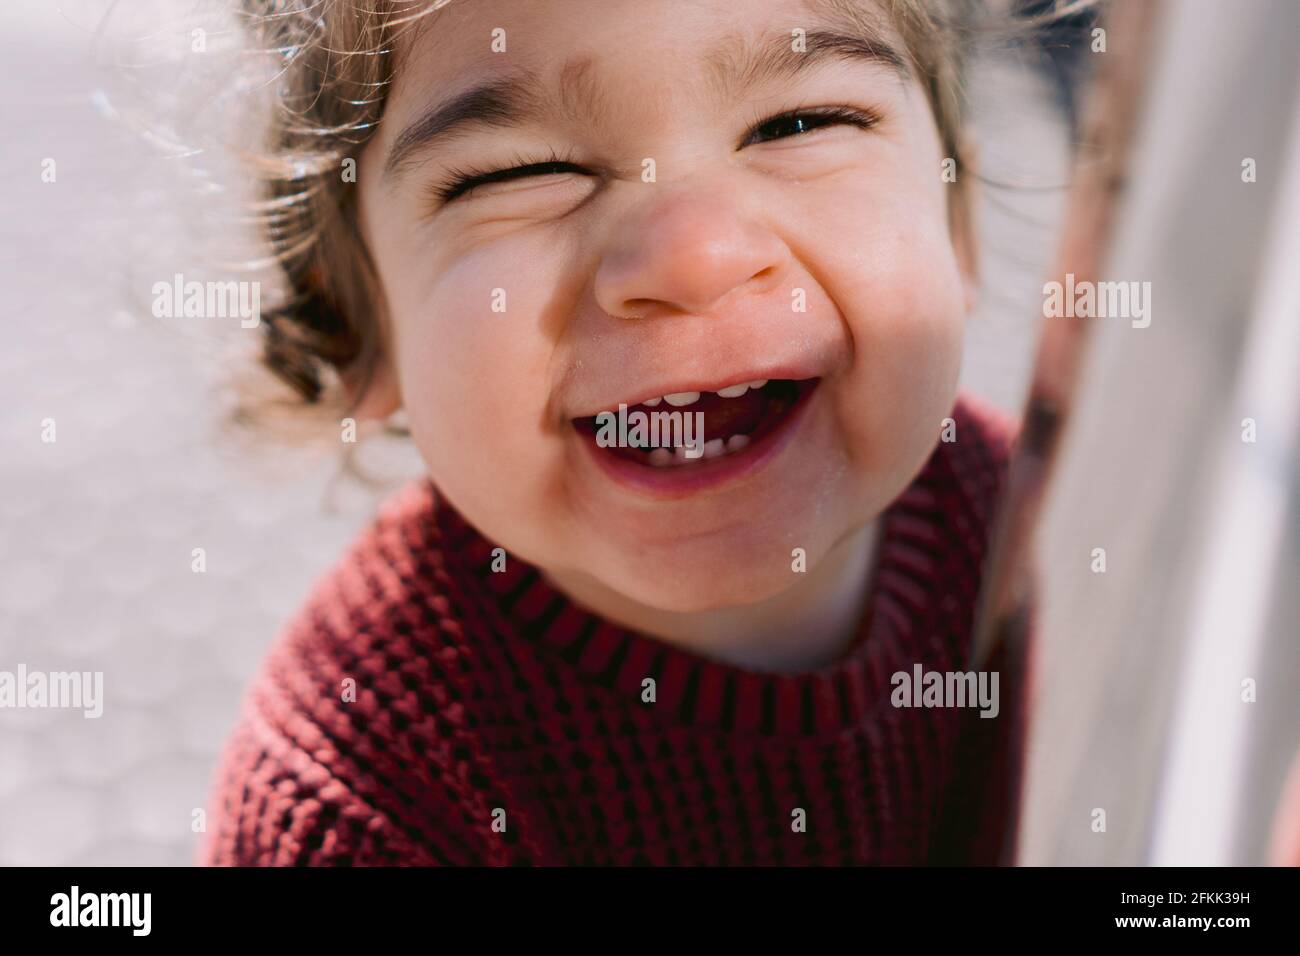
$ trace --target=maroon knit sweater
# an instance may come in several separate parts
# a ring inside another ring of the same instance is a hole
[[[613,625],[575,606],[513,555],[504,574],[491,571],[492,544],[421,482],[398,494],[322,582],[271,651],[250,693],[219,770],[201,863],[248,865],[477,864],[890,864],[996,862],[1014,789],[1005,763],[1020,720],[1014,695],[1003,685],[1000,716],[981,720],[977,708],[895,708],[890,675],[921,663],[926,670],[965,670],[991,511],[1004,476],[1010,429],[994,412],[963,399],[956,404],[957,442],[940,443],[919,476],[885,513],[866,612],[856,641],[840,661],[817,672],[783,676],[728,666]],[[645,677],[656,678],[656,702],[641,701]]]

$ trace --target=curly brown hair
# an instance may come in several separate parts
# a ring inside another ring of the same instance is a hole
[[[386,95],[406,41],[429,24],[428,16],[453,0],[242,0],[242,11],[256,46],[282,56],[283,64],[271,91],[275,98],[266,150],[250,159],[261,186],[258,208],[263,234],[287,280],[287,294],[264,312],[263,363],[305,403],[355,403],[371,382],[384,347],[385,325],[382,290],[358,227],[356,189],[339,171],[361,151],[383,117]],[[946,157],[954,158],[959,174],[948,205],[952,229],[971,232],[966,150],[962,142],[964,70],[981,0],[829,0],[841,15],[862,25],[884,15],[900,37],[929,100]]]

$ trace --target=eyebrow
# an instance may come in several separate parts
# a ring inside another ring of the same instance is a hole
[[[832,29],[808,31],[802,38],[802,49],[796,50],[794,33],[769,37],[757,47],[735,38],[726,41],[708,58],[720,96],[725,99],[736,98],[748,90],[776,81],[792,79],[806,69],[833,60],[864,61],[886,66],[904,80],[911,76],[906,59],[881,35],[864,35]]]
[[[393,182],[414,164],[418,156],[437,145],[474,130],[518,128],[551,110],[558,113],[593,118],[608,111],[602,109],[597,87],[592,81],[592,61],[584,56],[568,61],[559,74],[562,79],[558,103],[536,92],[543,86],[537,74],[524,69],[471,88],[426,109],[396,137],[386,157],[383,178]],[[705,58],[717,90],[725,102],[764,84],[792,79],[799,73],[818,64],[839,60],[869,62],[888,68],[904,81],[911,75],[905,58],[881,35],[831,29],[810,30],[802,38],[802,48],[796,51],[793,33],[771,35],[757,45],[743,38],[729,38]]]
[[[428,109],[397,136],[385,160],[384,179],[398,178],[412,162],[417,153],[429,149],[436,141],[445,140],[474,128],[508,128],[522,125],[527,117],[540,111],[535,97],[529,90],[534,86],[528,73],[500,79],[474,87]]]

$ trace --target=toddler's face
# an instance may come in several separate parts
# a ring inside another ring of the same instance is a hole
[[[792,585],[792,549],[804,548],[810,573],[833,546],[864,526],[906,487],[933,448],[955,395],[968,288],[948,223],[940,141],[927,101],[893,32],[862,39],[817,2],[589,0],[459,0],[403,42],[383,121],[359,162],[362,227],[382,283],[391,325],[391,362],[415,440],[438,487],[469,520],[518,557],[651,608],[688,611],[759,601]],[[622,404],[632,412],[703,412],[703,455],[600,446],[593,416]]]

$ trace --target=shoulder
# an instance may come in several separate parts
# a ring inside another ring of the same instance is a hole
[[[473,842],[456,829],[440,829],[456,817],[464,799],[454,771],[452,754],[473,750],[457,687],[459,630],[445,572],[440,572],[434,495],[427,483],[417,483],[396,494],[329,572],[316,583],[303,606],[277,638],[246,696],[236,728],[227,743],[215,782],[210,835],[199,855],[203,862],[233,864],[318,864],[474,862]]]
[[[999,506],[1004,497],[1016,429],[1013,418],[980,400],[963,394],[956,402],[924,467],[886,513],[884,559],[904,560],[914,578],[919,572],[933,590],[927,613],[937,613],[948,607],[956,616],[955,632],[966,633],[981,583]]]
[[[1011,416],[978,398],[962,395],[953,410],[955,440],[940,444],[932,461],[932,484],[943,503],[942,516],[949,561],[942,576],[945,597],[952,600],[948,621],[952,640],[949,666],[961,670],[972,667],[971,645],[997,514],[1007,488],[1010,462],[1019,433],[1019,423]],[[945,865],[993,864],[999,861],[1014,794],[1008,789],[1006,769],[1022,732],[1024,696],[1007,683],[1014,675],[1004,676],[1001,710],[996,720],[981,719],[985,715],[973,708],[960,712],[959,740],[946,808],[932,844],[930,862]],[[998,674],[1010,666],[1003,657],[994,657],[980,665]]]
[[[951,489],[959,504],[970,512],[982,529],[987,530],[1006,484],[1011,454],[1019,431],[1019,424],[1015,418],[984,400],[963,392],[957,399],[952,414],[954,425],[951,441],[941,442],[934,463],[940,467],[946,486]]]

